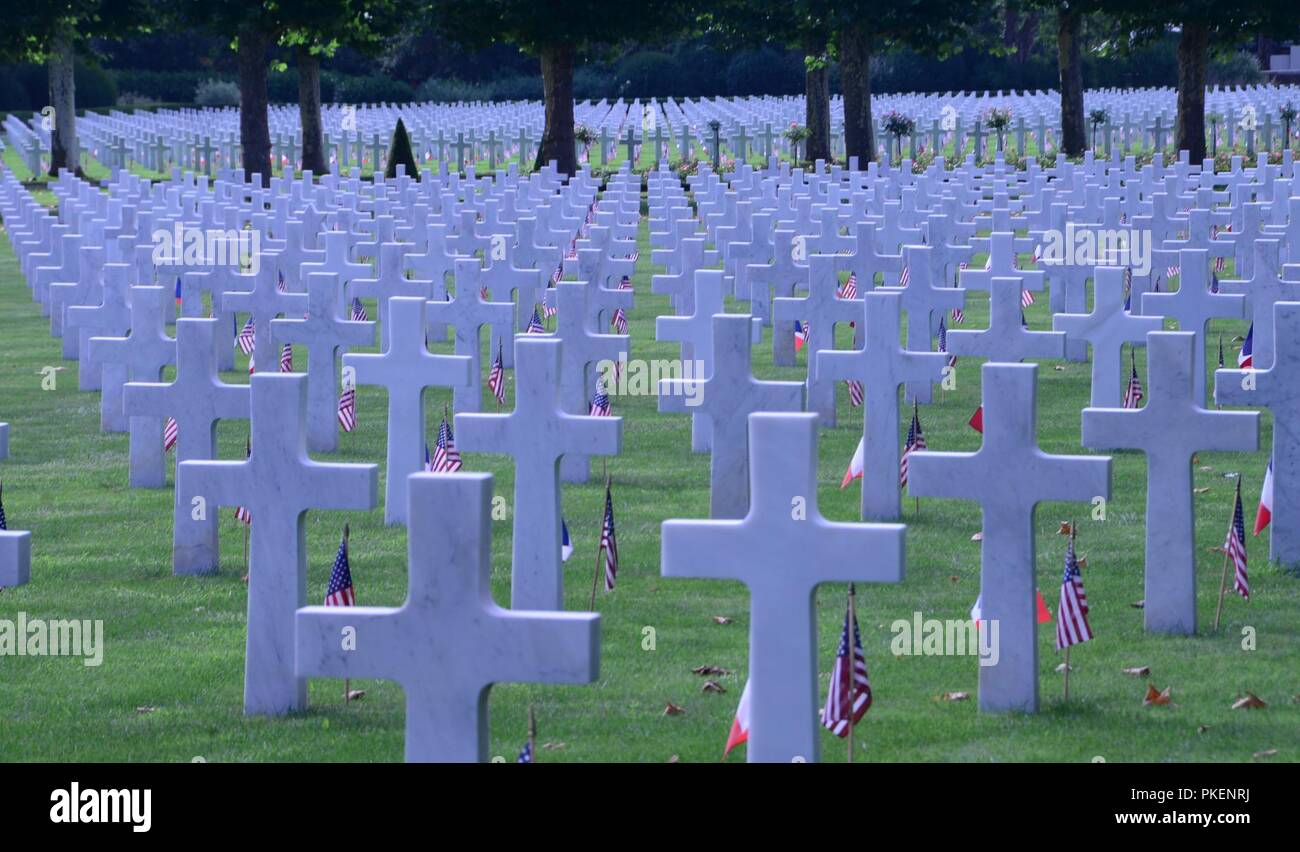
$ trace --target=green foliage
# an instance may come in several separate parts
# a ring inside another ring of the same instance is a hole
[[[899,138],[910,135],[915,128],[915,121],[912,117],[896,111],[890,111],[883,119],[882,125],[885,132]]]
[[[78,61],[75,67],[76,102],[78,109],[84,109],[113,106],[117,102],[118,89],[114,80],[110,74],[98,66]]]
[[[137,95],[156,99],[163,102],[176,102],[187,103],[192,102],[199,85],[208,79],[223,79],[218,75],[197,71],[157,71],[122,69],[112,71],[120,92],[129,92]]]
[[[388,153],[385,177],[391,179],[397,177],[397,168],[400,164],[405,170],[405,174],[419,181],[419,171],[407,130],[402,119],[398,118]]]
[[[37,111],[48,103],[48,71],[43,65],[25,63],[17,65],[0,66],[0,110],[17,111]],[[76,99],[78,109],[90,109],[114,106],[117,100],[119,89],[113,75],[98,66],[79,59],[75,66]],[[189,100],[188,93],[183,100]]]
[[[415,93],[412,87],[404,82],[377,75],[362,77],[349,77],[340,79],[336,85],[335,100],[340,103],[370,104],[383,102],[396,103],[412,102],[415,98]]]
[[[1110,120],[1108,113],[1105,109],[1098,108],[1089,111],[1088,116],[1089,123],[1095,128],[1106,123]]]
[[[240,102],[240,95],[238,86],[232,82],[220,80],[206,80],[197,87],[194,94],[194,101],[197,106],[204,107],[238,107]]]

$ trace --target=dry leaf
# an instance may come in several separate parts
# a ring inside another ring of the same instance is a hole
[[[950,575],[949,580],[951,583],[955,583],[959,582],[960,578],[956,575]]]
[[[716,616],[712,616],[712,620],[717,624],[722,625],[726,625],[731,624],[733,620],[730,617],[714,615]]]
[[[721,694],[726,692],[726,689],[720,684],[712,680],[708,680],[702,685],[701,692],[709,693],[709,692]]]
[[[1215,545],[1217,546],[1211,546],[1206,548],[1208,553],[1217,554],[1223,554],[1227,552],[1223,547]]]
[[[1058,535],[1067,536],[1071,534],[1073,528],[1070,522],[1066,521],[1062,521],[1058,530]]]
[[[147,714],[155,712],[159,708],[152,706],[137,706],[134,711],[138,714]]]
[[[1197,729],[1198,734],[1205,734],[1210,730],[1210,726],[1206,725],[1199,725]]]
[[[970,541],[982,541],[983,537],[982,530],[972,535]]]
[[[1202,466],[1197,469],[1202,472],[1212,472],[1214,469],[1210,466]]]
[[[351,690],[346,693],[345,701],[350,701],[359,700],[364,697],[366,693],[365,690]]]
[[[676,753],[670,756],[667,762],[670,764],[674,764],[679,763],[679,757]]]
[[[1064,371],[1065,367],[1062,365],[1057,364],[1059,365],[1054,365],[1054,370],[1057,371]]]
[[[1257,709],[1266,707],[1268,705],[1252,692],[1247,689],[1246,696],[1238,700],[1232,705],[1232,709]]]
[[[730,675],[732,671],[713,665],[701,665],[692,669],[693,673],[701,676],[712,675]]]
[[[946,701],[963,701],[969,699],[969,693],[958,691],[950,691],[942,694],[937,700]]]
[[[1168,687],[1162,691],[1157,690],[1155,686],[1149,683],[1147,692],[1143,700],[1144,706],[1157,705],[1169,705],[1171,696],[1171,687]]]
[[[663,715],[678,715],[685,714],[685,709],[671,702],[668,702],[663,712]]]
[[[1270,748],[1262,751],[1256,752],[1252,755],[1256,759],[1260,759],[1274,756],[1278,754],[1278,749],[1274,748]]]
[[[566,748],[567,743],[562,742],[548,742],[543,744],[542,748],[546,750],[558,750]]]
[[[1145,605],[1145,599],[1138,601],[1130,603],[1130,608],[1143,609]]]
[[[249,581],[249,576],[247,573],[242,576],[241,581],[246,585]]]
[[[1122,673],[1128,675],[1140,677],[1148,677],[1150,674],[1150,667],[1145,665],[1136,667],[1122,669]]]
[[[1062,662],[1054,669],[1058,673],[1064,673],[1068,669],[1069,671],[1073,671],[1073,667],[1066,664],[1067,663]]]
[[[1077,566],[1082,569],[1087,567],[1087,556],[1079,556],[1076,560]]]
[[[1210,492],[1211,489],[1208,487],[1193,488],[1195,494],[1204,494]]]
[[[1195,465],[1199,464],[1199,458],[1198,454],[1194,454],[1192,458],[1192,464]]]
[[[1300,693],[1294,695],[1292,699],[1292,703],[1300,703]]]

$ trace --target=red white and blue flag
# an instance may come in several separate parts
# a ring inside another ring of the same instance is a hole
[[[908,482],[909,458],[913,452],[926,450],[926,443],[919,419],[919,412],[914,403],[914,410],[906,441],[900,458],[899,479],[900,488],[906,486]]]
[[[1239,369],[1251,369],[1253,366],[1253,322],[1249,328],[1241,349],[1237,357],[1237,361]]]
[[[346,527],[334,562],[324,602],[324,606],[355,606],[356,602],[352,577],[350,571],[348,548],[348,533]]]
[[[1139,404],[1144,397],[1143,388],[1135,366],[1135,356],[1131,351],[1131,374],[1122,403],[1122,408],[1133,409],[1138,408]]]
[[[1249,599],[1249,590],[1247,572],[1247,557],[1244,527],[1244,515],[1240,489],[1240,479],[1238,479],[1233,517],[1225,542],[1224,548],[1234,567],[1234,590],[1244,598]]]
[[[856,618],[852,604],[854,589],[850,586],[850,601],[846,609],[844,624],[832,672],[826,700],[821,716],[823,726],[838,736],[845,737],[870,708],[872,701],[872,692]]]
[[[600,547],[604,554],[605,576],[605,587],[607,591],[611,591],[615,588],[615,584],[618,567],[618,550],[612,501],[612,496],[609,483],[607,482],[603,523],[600,543]]]
[[[440,425],[433,455],[429,470],[436,473],[449,472],[456,472],[462,468],[462,460],[454,442],[454,436],[449,421],[445,417]]]
[[[808,341],[809,333],[809,325],[806,321],[802,323],[796,319],[794,329],[794,339],[795,351],[799,352]]]
[[[339,399],[337,413],[339,422],[344,432],[349,433],[355,429],[356,423],[355,400],[355,386],[350,383],[345,386]]]
[[[498,405],[503,404],[505,399],[503,355],[502,344],[499,344],[499,349],[490,371],[488,385]]]
[[[1060,650],[1092,639],[1094,635],[1087,620],[1089,610],[1081,576],[1075,553],[1075,536],[1072,528],[1066,555],[1057,616],[1056,648]]]
[[[1261,492],[1254,529],[1254,535],[1257,535],[1265,529],[1271,521],[1271,517],[1273,501],[1273,464],[1270,459]]]
[[[237,337],[237,343],[242,353],[246,355],[252,354],[255,348],[255,325],[253,317],[250,315]]]
[[[176,420],[172,417],[168,417],[165,423],[163,440],[165,452],[170,451],[175,447],[178,439],[178,425]]]

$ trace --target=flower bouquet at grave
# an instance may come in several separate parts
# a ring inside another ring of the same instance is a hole
[[[795,122],[791,122],[790,127],[784,131],[783,136],[790,143],[792,160],[798,160],[798,147],[809,139],[811,134],[809,128],[800,126]]]
[[[575,139],[578,143],[583,145],[583,149],[584,157],[588,156],[590,147],[596,140],[596,135],[592,129],[584,124],[580,124],[575,127],[574,134]]]
[[[1098,127],[1106,123],[1109,119],[1108,112],[1104,109],[1099,108],[1089,111],[1089,121],[1091,128],[1091,147],[1096,149],[1096,135]]]
[[[915,120],[911,117],[892,109],[884,118],[883,127],[887,134],[894,137],[897,150],[897,156],[901,160],[901,141],[903,136],[909,136],[915,130]]]
[[[994,130],[997,135],[997,150],[1003,152],[1005,132],[1011,125],[1012,112],[1009,107],[995,107],[987,108],[982,117],[982,120],[986,126]]]
[[[688,177],[698,173],[700,162],[698,158],[691,158],[678,161],[675,170],[680,179],[684,180]]]
[[[1218,126],[1224,122],[1224,116],[1218,112],[1210,112],[1205,116],[1210,128],[1210,132],[1211,158],[1217,157]]]
[[[1297,116],[1297,107],[1289,100],[1285,105],[1280,108],[1280,117],[1283,123],[1284,129],[1283,139],[1285,140],[1284,147],[1290,147],[1292,138],[1291,133],[1291,129]]]

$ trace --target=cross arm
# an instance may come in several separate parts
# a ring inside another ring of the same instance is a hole
[[[402,682],[425,665],[421,662],[428,648],[413,647],[402,626],[404,608],[308,606],[298,609],[295,614],[295,673],[302,677],[371,678]],[[403,649],[408,653],[395,655],[392,649]]]
[[[320,463],[306,458],[301,466],[303,477],[306,481],[304,506],[308,508],[331,510],[368,510],[377,506],[378,484],[378,466],[374,464],[352,464]]]
[[[600,616],[592,613],[548,612],[528,612],[508,610],[489,603],[487,615],[496,622],[496,628],[500,631],[490,644],[499,651],[496,664],[483,673],[489,682],[524,682],[578,684],[592,682],[599,674],[600,652]]]

